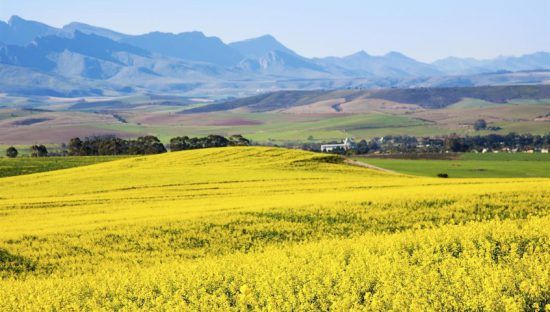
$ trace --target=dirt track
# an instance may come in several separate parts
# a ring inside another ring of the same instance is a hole
[[[350,159],[346,159],[345,158],[344,163],[355,166],[358,166],[375,170],[389,173],[396,174],[400,174],[400,173],[390,170],[379,167],[362,162]]]

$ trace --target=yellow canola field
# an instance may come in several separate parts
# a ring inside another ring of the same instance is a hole
[[[0,311],[150,310],[241,310],[301,311],[322,310],[414,310],[511,310],[550,310],[550,179],[434,179],[384,173],[343,164],[337,157],[279,148],[235,147],[189,151],[128,159],[95,165],[32,175],[0,179]]]

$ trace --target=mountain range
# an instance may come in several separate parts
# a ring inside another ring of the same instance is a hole
[[[103,28],[76,22],[59,28],[14,16],[7,22],[0,21],[0,93],[51,95],[61,96],[104,95],[134,92],[173,93],[197,96],[236,96],[253,94],[259,92],[286,89],[331,89],[335,88],[441,86],[471,86],[481,84],[532,83],[544,83],[550,81],[550,53],[540,52],[518,57],[500,57],[489,60],[450,57],[430,63],[421,62],[395,51],[381,56],[371,55],[363,51],[343,57],[307,58],[286,47],[271,35],[226,44],[220,38],[207,36],[200,32],[169,33],[155,32],[139,35],[129,35]]]

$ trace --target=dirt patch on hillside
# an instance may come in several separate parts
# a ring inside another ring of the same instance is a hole
[[[227,119],[215,120],[207,124],[210,126],[234,126],[253,125],[260,125],[264,123],[256,120],[252,120],[235,118],[233,119]]]
[[[336,99],[324,100],[305,105],[297,106],[282,110],[282,112],[296,114],[331,114],[338,113],[342,112],[340,105],[345,102],[345,98],[334,98]]]
[[[90,126],[65,126],[55,127],[36,126],[32,127],[21,127],[6,129],[0,128],[0,144],[34,144],[38,143],[45,144],[53,143],[55,144],[68,142],[71,138],[78,137],[83,138],[83,137],[99,135],[113,135],[124,138],[129,138],[138,136],[138,134],[121,131],[97,128]]]
[[[26,119],[18,120],[12,122],[11,125],[14,126],[28,126],[36,124],[41,123],[52,120],[51,118],[30,118]]]

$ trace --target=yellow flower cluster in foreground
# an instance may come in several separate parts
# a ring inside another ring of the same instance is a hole
[[[237,147],[191,151],[130,159],[40,174],[0,179],[0,311],[31,310],[239,310],[243,311],[380,310],[416,311],[467,310],[550,311],[550,179],[431,179],[388,174],[342,164],[331,156],[274,148]]]

